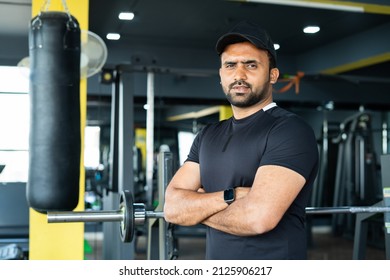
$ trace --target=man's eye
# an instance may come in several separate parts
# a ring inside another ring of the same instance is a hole
[[[228,68],[232,68],[236,65],[232,63],[228,63],[228,65],[227,63],[225,67]]]
[[[250,69],[256,69],[257,68],[257,64],[255,63],[249,63],[251,64],[247,64],[247,68]]]

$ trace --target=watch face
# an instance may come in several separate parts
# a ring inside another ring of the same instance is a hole
[[[234,189],[228,189],[224,191],[224,198],[225,202],[230,203],[234,201]]]

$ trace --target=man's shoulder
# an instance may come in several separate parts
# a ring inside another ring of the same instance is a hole
[[[283,108],[278,106],[276,106],[266,111],[266,113],[276,118],[283,118],[298,117],[298,115],[297,114]]]
[[[280,107],[275,107],[268,111],[267,112],[271,116],[276,119],[274,123],[274,128],[276,127],[283,128],[286,132],[289,131],[295,131],[296,129],[296,132],[304,130],[308,132],[313,133],[313,129],[302,117],[295,113]]]
[[[280,121],[293,122],[298,123],[302,123],[307,125],[307,123],[302,117],[295,113],[283,108],[279,107],[275,107],[270,110],[266,112],[271,115],[273,117],[280,120]]]

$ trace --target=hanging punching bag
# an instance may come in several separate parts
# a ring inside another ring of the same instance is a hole
[[[78,205],[79,190],[81,141],[80,122],[80,50],[81,46],[80,29],[77,20],[68,13],[58,12],[42,12],[31,20],[29,32],[30,82],[30,128],[29,151],[29,167],[27,189],[27,200],[30,206],[37,211],[44,213],[55,210],[72,210]]]

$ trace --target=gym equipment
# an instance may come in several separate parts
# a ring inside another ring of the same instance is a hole
[[[177,244],[175,233],[176,225],[167,222],[163,219],[149,218],[147,226],[147,260],[168,260],[177,259],[178,255]],[[157,206],[154,210],[154,212],[158,211],[162,214],[165,198],[165,190],[173,176],[173,155],[170,151],[169,147],[165,145],[160,145],[160,151],[157,158],[158,168],[158,202]]]
[[[45,213],[50,210],[72,210],[77,206],[79,197],[80,158],[81,150],[80,105],[80,46],[81,42],[79,25],[76,19],[68,13],[58,12],[42,12],[31,20],[29,32],[30,80],[30,131],[29,154],[29,170],[27,188],[27,200],[30,206],[39,212]]]
[[[340,125],[340,134],[332,141],[339,145],[337,158],[335,182],[333,202],[332,206],[345,205],[371,205],[378,201],[382,196],[380,182],[377,180],[378,176],[376,154],[374,148],[371,125],[372,117],[370,113],[361,108],[358,113],[352,115],[345,119]],[[338,233],[352,233],[354,230],[354,220],[349,216],[336,215],[332,219],[333,232]]]
[[[160,211],[146,211],[144,203],[133,203],[133,194],[129,191],[122,191],[120,197],[119,210],[105,211],[72,211],[50,212],[47,213],[48,222],[51,223],[78,222],[120,222],[120,231],[122,242],[130,242],[134,239],[135,226],[144,225],[147,218],[164,218],[164,213]]]
[[[346,213],[344,214],[372,213],[381,213],[390,212],[390,207],[380,206],[355,206],[347,207],[349,206],[345,206],[343,207],[307,207],[306,210],[306,214],[339,214]]]
[[[23,251],[17,244],[11,244],[4,246],[0,246],[0,260],[20,260],[25,259]]]

